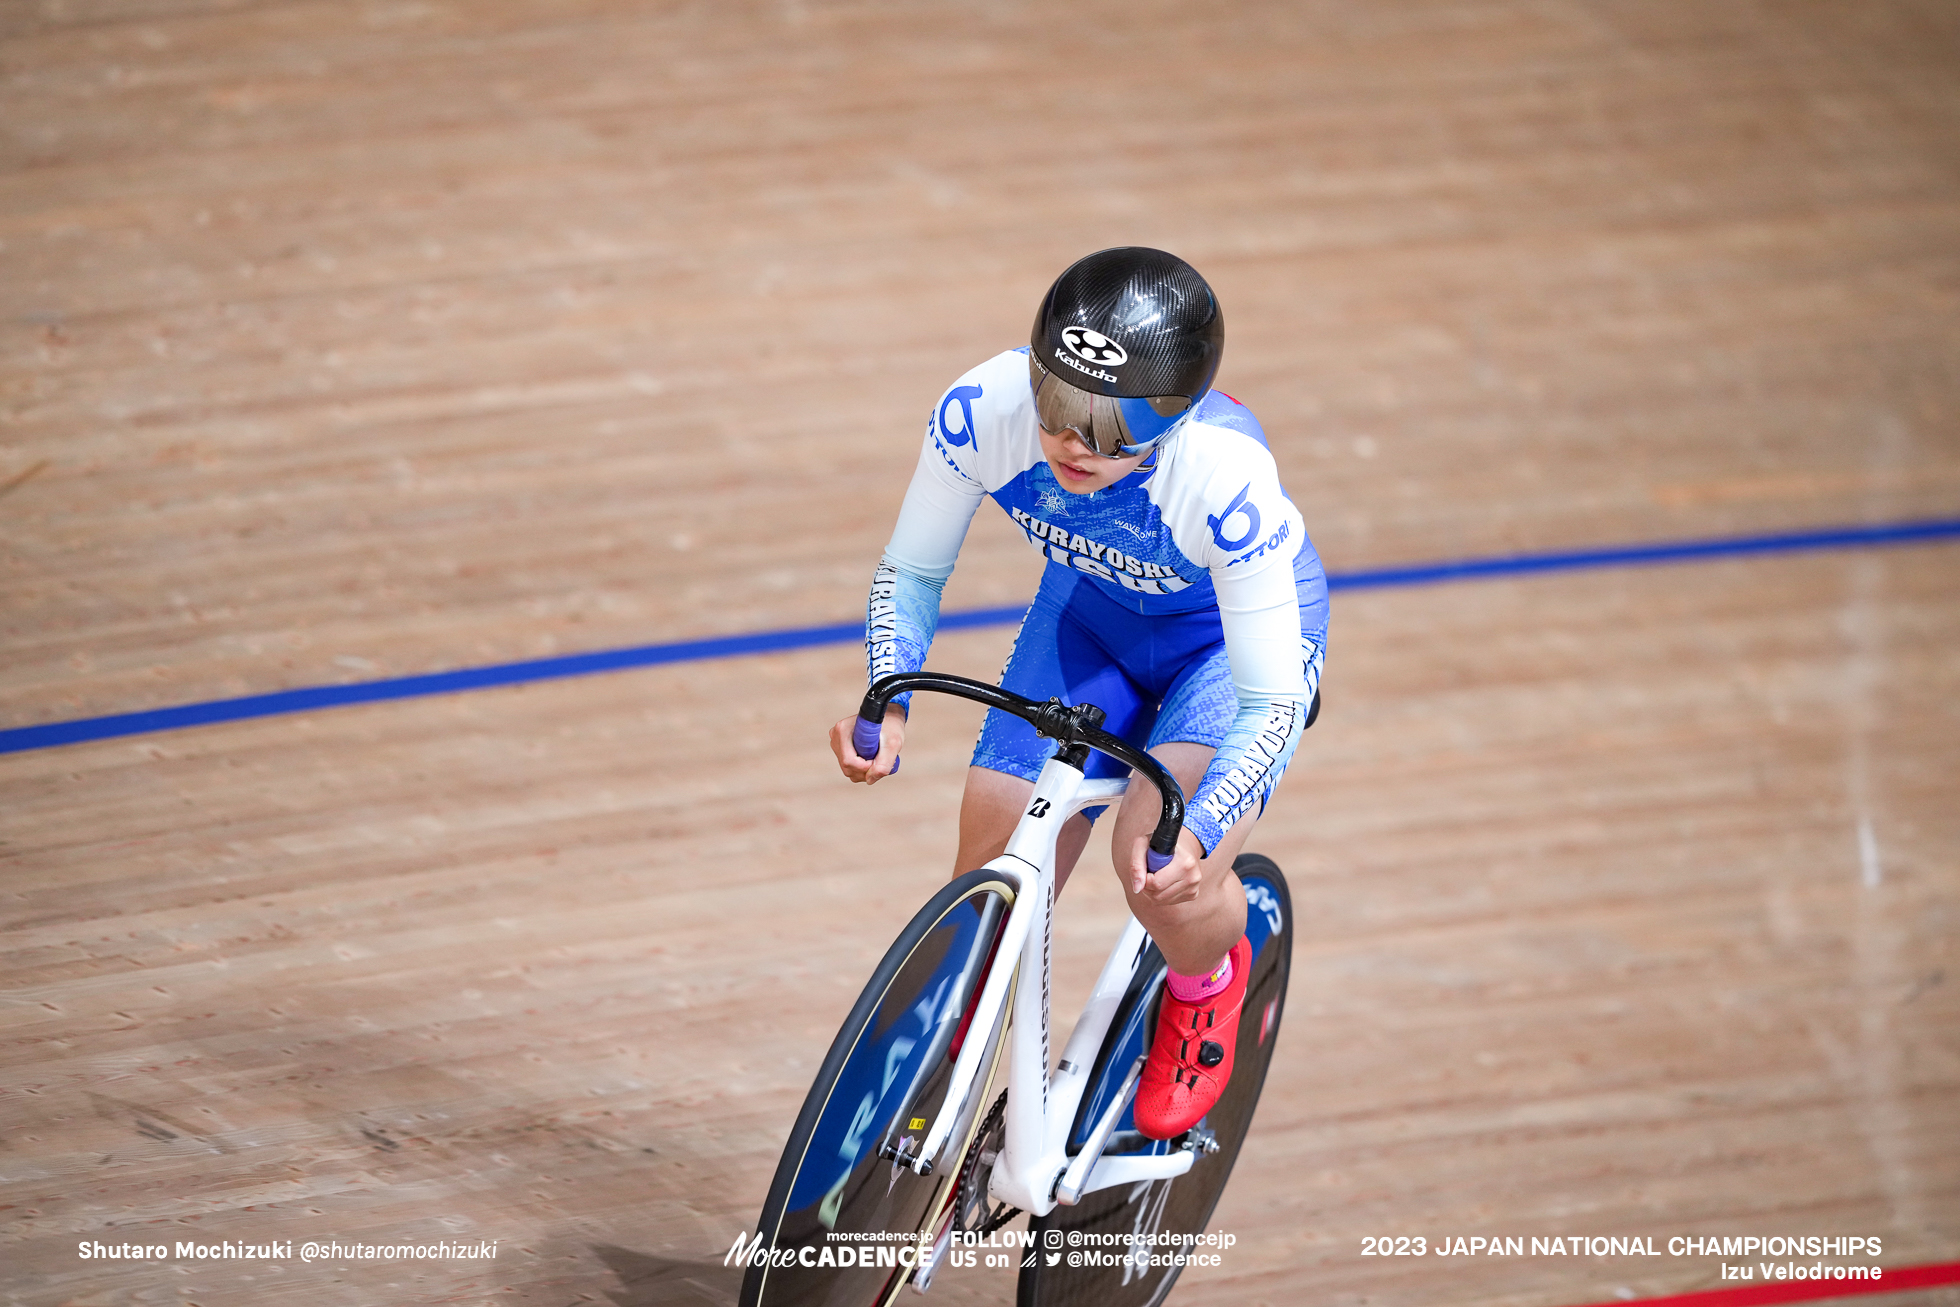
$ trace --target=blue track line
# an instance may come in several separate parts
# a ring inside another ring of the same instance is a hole
[[[1843,526],[1773,534],[1609,547],[1575,551],[1526,554],[1413,565],[1329,575],[1330,590],[1379,588],[1481,578],[1621,566],[1646,565],[1780,553],[1880,547],[1960,538],[1960,519],[1928,519],[1866,526]]]
[[[779,652],[862,640],[862,621],[592,652],[337,686],[318,686],[158,709],[0,730],[0,754],[320,709],[482,689],[653,666]],[[1330,590],[1360,590],[1610,567],[1661,564],[1770,554],[1892,546],[1960,539],[1960,517],[1784,533],[1446,561],[1329,575]],[[1025,607],[1017,606],[942,613],[939,630],[956,630],[1017,623]]]

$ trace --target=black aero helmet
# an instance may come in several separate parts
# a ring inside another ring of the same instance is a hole
[[[1091,448],[1111,458],[1139,453],[1169,433],[1208,391],[1222,356],[1223,318],[1210,287],[1191,265],[1166,252],[1143,247],[1121,247],[1089,255],[1067,268],[1050,288],[1037,313],[1031,337],[1031,375],[1042,425],[1052,432],[1074,428]]]

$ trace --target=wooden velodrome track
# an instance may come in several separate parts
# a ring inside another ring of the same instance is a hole
[[[1960,10],[1941,0],[1784,4],[1544,0],[1236,5],[473,4],[10,0],[0,6],[0,728],[592,650],[852,620],[893,517],[931,398],[966,366],[1023,339],[1039,291],[1074,256],[1113,243],[1164,245],[1207,272],[1228,312],[1224,387],[1254,406],[1330,569],[1960,516]],[[862,684],[859,653],[839,645],[27,750],[0,759],[0,1290],[8,1304],[730,1303],[723,1253],[753,1216],[809,1076],[872,962],[947,866],[974,711],[924,703],[901,778],[866,792],[839,779],[822,740]],[[1725,1288],[1718,1257],[1362,1257],[1364,1235],[1856,1235],[1881,1237],[1888,1269],[1960,1261],[1960,544],[1931,542],[1337,593],[1324,712],[1252,843],[1287,869],[1301,916],[1291,1005],[1253,1138],[1216,1221],[1239,1238],[1221,1268],[1186,1273],[1176,1303],[1561,1306]],[[81,1243],[497,1241],[492,1261],[84,1260]],[[1094,849],[1057,923],[1058,1006],[1072,1014],[1122,909]],[[949,610],[1024,600],[1039,561],[988,508],[948,593]],[[943,636],[935,666],[992,675],[1010,628]],[[1011,1302],[1012,1273],[981,1268],[942,1280],[943,1302]],[[1881,1301],[1960,1303],[1952,1286]]]

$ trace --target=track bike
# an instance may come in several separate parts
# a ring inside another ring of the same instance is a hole
[[[954,1256],[1028,1212],[1029,1230],[1016,1250],[1019,1307],[1153,1307],[1164,1300],[1189,1256],[1210,1253],[1200,1241],[1244,1140],[1275,1045],[1289,974],[1293,921],[1286,881],[1269,858],[1244,853],[1233,866],[1245,887],[1252,961],[1232,1078],[1212,1112],[1185,1134],[1159,1142],[1136,1131],[1132,1107],[1166,969],[1162,955],[1133,917],[1127,921],[1051,1074],[1049,1026],[1049,957],[1057,837],[1069,816],[1120,800],[1128,780],[1090,780],[1082,771],[1092,748],[1116,758],[1157,786],[1163,805],[1146,854],[1152,872],[1168,863],[1183,821],[1183,796],[1175,779],[1150,754],[1103,730],[1100,708],[1038,702],[968,678],[919,671],[882,677],[862,700],[854,743],[860,756],[876,756],[880,723],[893,696],[919,690],[953,694],[1018,716],[1058,743],[1002,856],[949,882],[914,916],[885,955],[836,1036],[790,1133],[753,1236],[737,1241],[745,1268],[742,1307],[886,1307],[908,1286],[925,1293]]]

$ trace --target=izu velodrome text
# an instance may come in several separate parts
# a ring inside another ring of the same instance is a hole
[[[1361,1253],[1365,1256],[1718,1256],[1722,1257],[1781,1256],[1879,1257],[1882,1253],[1882,1240],[1874,1236],[1719,1236],[1674,1236],[1666,1239],[1664,1250],[1656,1236],[1449,1236],[1433,1239],[1423,1236],[1363,1237]]]

